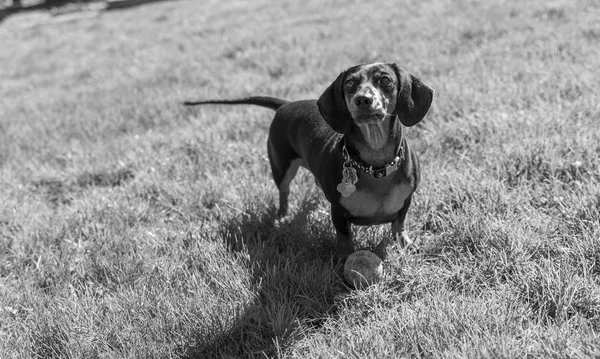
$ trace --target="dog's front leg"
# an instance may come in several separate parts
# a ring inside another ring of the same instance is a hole
[[[386,257],[388,250],[388,246],[399,246],[404,250],[412,252],[417,249],[416,243],[413,242],[408,235],[405,229],[405,222],[407,213],[411,203],[412,195],[411,194],[405,201],[401,210],[399,211],[397,216],[392,223],[391,227],[392,231],[392,238],[384,238],[377,247],[377,251],[384,257]]]
[[[336,231],[336,248],[337,256],[341,259],[345,259],[354,252],[354,248],[351,228],[351,224],[349,220],[347,211],[339,206],[332,205],[331,210],[331,218]]]

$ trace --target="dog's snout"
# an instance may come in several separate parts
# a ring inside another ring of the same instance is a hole
[[[373,99],[371,96],[365,95],[358,95],[354,97],[354,104],[359,108],[367,108],[371,107],[373,103]]]

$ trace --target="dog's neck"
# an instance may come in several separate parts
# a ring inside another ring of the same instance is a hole
[[[402,138],[401,128],[399,124],[396,116],[387,116],[384,120],[375,124],[363,125],[354,125],[351,131],[346,135],[349,148],[358,155],[363,162],[374,167],[380,167],[389,164],[396,156],[399,149]]]

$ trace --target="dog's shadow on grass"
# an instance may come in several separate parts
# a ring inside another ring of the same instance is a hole
[[[227,357],[278,356],[309,332],[322,326],[327,317],[335,314],[336,308],[334,297],[349,290],[341,277],[341,266],[335,257],[332,227],[322,222],[330,218],[323,213],[318,213],[320,219],[315,219],[315,202],[309,199],[301,203],[297,212],[286,220],[279,222],[275,220],[275,209],[262,213],[243,213],[232,222],[221,226],[221,234],[231,251],[249,255],[249,263],[252,273],[252,281],[257,293],[253,303],[234,322],[227,332],[199,340],[193,351],[188,351],[186,358]]]

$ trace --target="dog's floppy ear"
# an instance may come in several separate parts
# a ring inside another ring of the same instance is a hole
[[[343,82],[347,71],[343,71],[337,78],[324,92],[317,101],[318,108],[322,116],[334,131],[343,134],[349,132],[351,128],[351,118],[345,102],[343,90]]]
[[[434,90],[419,79],[410,74],[395,64],[392,64],[398,78],[399,85],[396,107],[396,112],[402,124],[408,127],[417,124],[427,113],[433,100]]]

